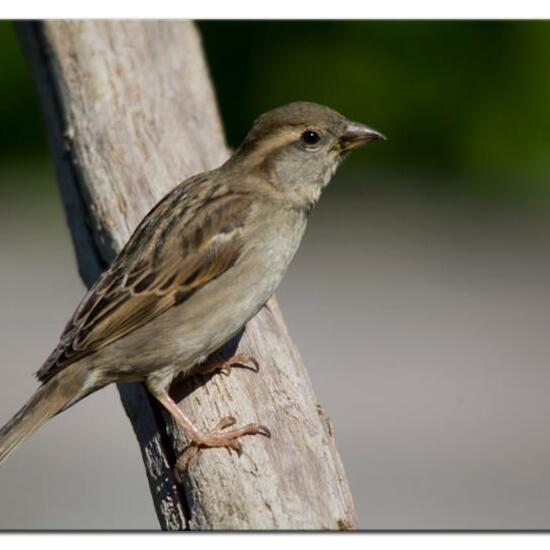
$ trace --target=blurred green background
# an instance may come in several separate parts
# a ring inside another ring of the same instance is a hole
[[[550,144],[550,111],[547,107],[550,94],[550,79],[547,68],[550,51],[550,25],[546,22],[467,22],[455,21],[407,22],[350,21],[346,22],[268,22],[242,23],[212,22],[201,24],[205,44],[231,142],[237,142],[254,116],[275,105],[300,98],[324,103],[382,130],[390,139],[388,145],[374,149],[357,161],[408,174],[413,170],[429,177],[416,181],[421,184],[473,186],[472,192],[494,188],[505,193],[511,187],[522,193],[546,191],[550,166],[547,152]]]
[[[318,22],[264,21],[242,22],[211,21],[199,23],[230,144],[237,145],[258,113],[283,103],[303,98],[323,103],[385,132],[390,142],[354,159],[356,169],[367,163],[371,170],[392,172],[392,182],[434,187],[438,190],[458,187],[467,192],[545,197],[549,195],[550,160],[547,152],[550,145],[550,77],[547,64],[550,57],[550,22],[402,21],[366,21]],[[0,79],[0,162],[10,163],[24,157],[26,162],[46,157],[42,121],[31,82],[11,24],[3,21],[0,25]]]
[[[549,389],[550,325],[550,22],[375,21],[307,22],[279,21],[208,21],[199,24],[230,146],[237,146],[257,115],[294,99],[322,102],[385,133],[390,141],[371,145],[347,159],[312,215],[304,241],[277,293],[292,335],[301,352],[317,394],[333,421],[338,444],[354,496],[362,529],[548,529],[550,525],[550,412]],[[43,119],[11,22],[0,22],[0,424],[11,416],[36,387],[31,375],[52,349],[66,320],[83,294],[47,150]],[[109,386],[51,421],[0,469],[0,529],[158,529],[138,449],[114,388]]]

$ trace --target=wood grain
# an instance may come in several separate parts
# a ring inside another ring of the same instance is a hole
[[[197,30],[190,21],[50,21],[18,23],[17,29],[43,105],[59,185],[83,280],[89,286],[125,243],[139,221],[158,200],[183,179],[220,164],[228,153]],[[356,527],[355,509],[329,421],[314,394],[309,377],[287,331],[277,303],[273,298],[247,326],[242,336],[226,346],[255,357],[261,365],[259,374],[243,369],[235,369],[230,376],[195,377],[174,387],[180,406],[202,429],[210,429],[223,415],[234,415],[240,423],[257,421],[269,426],[273,438],[249,437],[243,440],[244,452],[240,458],[225,449],[205,450],[193,461],[180,487],[173,480],[172,467],[178,454],[187,444],[184,437],[140,384],[119,384],[120,395],[139,442],[159,522],[163,529],[338,529]]]

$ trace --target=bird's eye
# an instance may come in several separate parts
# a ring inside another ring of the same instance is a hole
[[[312,145],[317,144],[320,140],[320,134],[315,131],[311,130],[307,130],[303,132],[301,137],[303,142],[307,145]]]

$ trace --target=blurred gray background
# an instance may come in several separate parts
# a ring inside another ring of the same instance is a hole
[[[236,144],[254,116],[268,107],[299,97],[322,101],[389,134],[391,140],[350,157],[325,194],[278,295],[292,335],[303,356],[315,388],[332,419],[363,529],[548,529],[550,525],[550,368],[550,200],[549,113],[544,52],[550,47],[550,25],[522,23],[245,23],[202,22],[201,26],[231,144]],[[7,421],[37,387],[32,375],[49,353],[83,292],[47,155],[37,102],[10,24],[0,24],[0,60],[4,68],[0,102],[0,423]],[[0,529],[158,529],[140,455],[114,386],[93,395],[45,425],[0,470]],[[313,61],[322,52],[340,83],[337,90],[305,59],[309,74],[300,75],[295,56],[284,51],[306,43]],[[227,34],[235,37],[235,49],[243,55],[239,90],[230,91],[223,70]],[[483,62],[471,61],[472,50],[480,53]],[[44,466],[36,469],[37,454]]]

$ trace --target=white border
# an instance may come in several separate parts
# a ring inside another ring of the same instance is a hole
[[[465,549],[502,550],[516,550],[520,548],[528,550],[547,550],[549,542],[549,535],[521,534],[413,534],[319,534],[218,534],[214,533],[136,534],[53,534],[39,536],[40,542],[37,546],[37,536],[32,534],[14,535],[0,535],[0,544],[6,548],[13,549],[38,547],[42,550],[97,550],[99,546],[102,550],[117,549],[129,547],[133,550],[149,550],[160,547],[178,550],[195,545],[200,546],[201,550],[217,550],[231,548],[242,550],[279,550],[305,546],[321,550],[331,550],[335,547],[356,550],[392,550],[396,548],[410,550],[461,550]]]
[[[273,2],[242,0],[202,0],[198,2],[178,2],[174,0],[130,1],[95,0],[91,2],[78,2],[66,0],[20,0],[4,3],[0,9],[0,19],[89,18],[152,18],[219,19],[531,19],[550,18],[550,2],[527,0],[516,2],[469,0],[454,3],[429,0],[376,0],[372,1],[342,0],[327,3],[320,0],[277,0]],[[366,547],[370,550],[400,548],[428,550],[475,548],[507,550],[548,548],[548,536],[530,535],[384,535],[352,534],[338,537],[337,543],[331,535],[306,534],[256,535],[210,535],[188,533],[180,536],[137,534],[122,535],[118,534],[52,534],[40,537],[40,550],[96,550],[99,544],[103,550],[111,547],[119,549],[130,544],[133,550],[151,550],[151,537],[155,536],[154,544],[179,550],[186,544],[200,544],[201,550],[218,549],[230,542],[241,550],[280,549],[281,545],[301,545],[312,543],[317,550],[335,546],[362,550]],[[36,534],[0,534],[0,544],[6,548],[36,547]],[[184,541],[181,536],[193,539]]]
[[[488,0],[437,1],[432,0],[340,0],[333,2],[318,0],[280,0],[264,2],[257,0],[204,0],[198,1],[156,0],[152,1],[136,0],[95,0],[91,2],[76,2],[72,0],[20,0],[3,2],[0,8],[0,17],[9,19],[18,18],[177,18],[204,19],[262,19],[266,18],[301,19],[468,19],[517,19],[550,18],[550,3],[539,0],[506,1]]]

